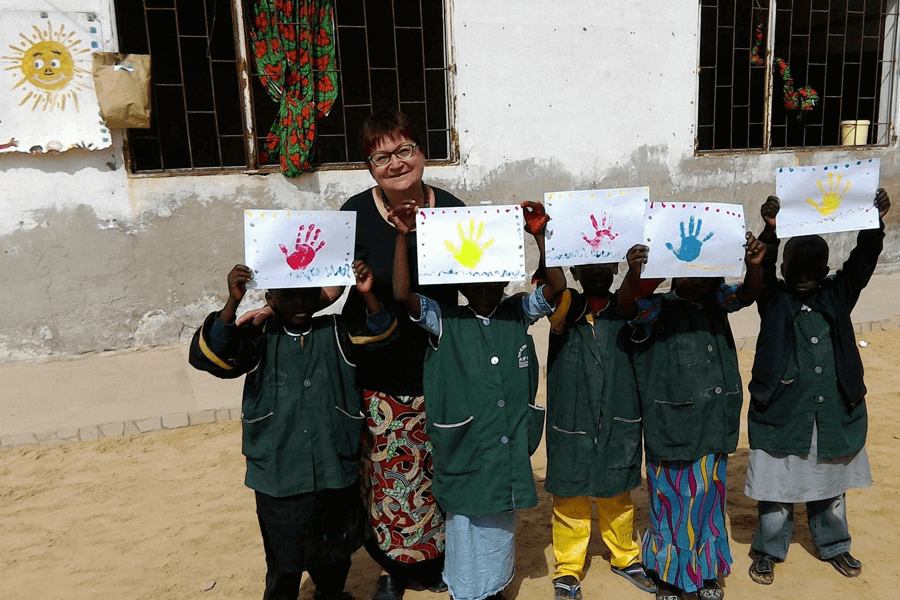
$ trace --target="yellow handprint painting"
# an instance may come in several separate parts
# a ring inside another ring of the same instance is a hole
[[[832,215],[840,206],[842,197],[850,190],[852,181],[848,180],[843,190],[841,190],[842,178],[841,174],[828,173],[827,178],[827,186],[823,185],[823,180],[819,179],[816,183],[821,193],[821,203],[817,202],[811,198],[807,198],[807,203],[815,207],[818,212],[824,216]]]
[[[776,171],[776,195],[781,199],[781,208],[777,218],[777,232],[779,237],[784,239],[795,236],[869,229],[878,226],[878,212],[874,205],[875,192],[879,186],[880,172],[880,159],[851,160],[827,165],[783,167]]]
[[[416,241],[418,257],[418,273],[419,283],[425,285],[440,284],[522,280],[526,277],[524,255],[524,230],[522,209],[518,205],[506,206],[419,209],[416,219]]]
[[[463,226],[461,222],[456,223],[460,241],[458,248],[451,240],[445,240],[445,245],[456,261],[465,267],[471,269],[475,268],[481,260],[485,250],[493,244],[495,240],[493,238],[483,244],[479,243],[483,235],[485,226],[483,221],[479,222],[477,232],[475,230],[475,220],[470,217],[469,224],[468,238],[464,232]]]

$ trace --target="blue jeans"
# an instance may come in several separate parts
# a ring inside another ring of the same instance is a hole
[[[812,538],[821,558],[827,560],[850,550],[851,540],[847,522],[845,493],[838,497],[806,503],[808,520]],[[754,551],[768,555],[782,562],[786,557],[793,533],[793,504],[763,501],[758,502],[758,525],[751,547]]]

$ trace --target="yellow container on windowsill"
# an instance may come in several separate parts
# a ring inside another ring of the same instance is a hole
[[[841,132],[841,145],[849,145],[851,146],[866,145],[870,120],[847,120],[840,122]]]

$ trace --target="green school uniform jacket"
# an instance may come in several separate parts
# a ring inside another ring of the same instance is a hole
[[[555,325],[550,333],[548,358],[547,469],[545,488],[554,495],[572,496],[612,497],[641,485],[641,414],[635,379],[628,350],[632,328],[618,316],[616,296],[611,296],[607,308],[592,316],[582,293],[568,289],[557,304],[557,311],[550,320]]]
[[[662,303],[659,315],[648,338],[634,344],[633,359],[643,416],[645,449],[648,459],[659,461],[685,460],[693,461],[712,453],[733,453],[737,447],[742,399],[742,389],[734,341],[726,313],[712,298],[701,304],[695,304],[678,298],[671,292],[662,295]]]
[[[529,323],[521,305],[521,299],[505,299],[488,320],[481,319],[467,307],[441,305],[441,334],[426,354],[424,366],[424,392],[426,415],[426,431],[433,444],[434,469],[433,494],[446,510],[468,516],[487,515],[536,506],[537,496],[529,456],[537,449],[542,435],[545,409],[533,404],[537,390],[539,367],[532,339],[527,330]]]
[[[822,282],[818,291],[804,303],[795,298],[776,275],[777,243],[769,244],[763,264],[766,286],[757,303],[761,318],[761,327],[750,385],[751,401],[748,417],[750,447],[777,454],[806,455],[810,449],[813,421],[817,422],[819,457],[832,458],[853,455],[864,446],[867,433],[867,414],[862,364],[853,330],[851,314],[862,290],[871,278],[883,247],[884,231],[881,222],[879,229],[859,231],[856,246],[839,271]],[[804,304],[811,310],[811,314],[802,314]]]
[[[340,489],[353,484],[358,478],[360,453],[359,444],[365,422],[361,395],[355,384],[355,369],[345,356],[351,345],[350,336],[333,315],[314,317],[310,332],[302,336],[291,335],[273,318],[260,327],[214,324],[218,313],[211,313],[192,339],[189,361],[194,367],[222,378],[235,378],[245,374],[241,419],[243,432],[242,449],[247,465],[245,482],[248,487],[273,497],[283,497],[325,489]],[[356,338],[359,343],[376,343],[389,337],[396,328],[396,321],[392,321],[390,329],[380,336]],[[215,325],[218,335],[210,336]]]

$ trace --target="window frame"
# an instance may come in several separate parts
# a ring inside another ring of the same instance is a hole
[[[127,129],[122,130],[124,166],[128,177],[134,179],[234,174],[263,175],[282,173],[277,164],[259,165],[259,145],[257,141],[260,136],[254,119],[253,77],[252,68],[253,60],[249,53],[249,32],[247,26],[247,3],[251,0],[227,0],[231,6],[235,45],[235,59],[241,107],[242,131],[248,161],[258,167],[238,166],[183,168],[149,171],[136,171]],[[426,159],[425,166],[451,166],[459,164],[460,156],[457,122],[455,85],[456,67],[453,55],[451,10],[453,2],[444,0],[443,5],[444,49],[446,65],[445,69],[448,142],[448,157],[440,159]],[[324,171],[355,171],[368,169],[364,161],[339,163],[314,163],[309,173]],[[335,44],[339,43],[339,23],[335,23]],[[113,34],[118,38],[118,33],[115,28],[116,15],[112,12]],[[116,11],[115,0],[110,0],[111,10]]]
[[[882,73],[876,92],[876,98],[886,102],[888,107],[880,106],[878,112],[885,115],[885,120],[871,123],[870,128],[885,122],[886,132],[877,135],[886,141],[862,145],[772,146],[772,121],[773,95],[776,89],[775,76],[775,35],[765,35],[765,77],[767,82],[763,98],[763,146],[752,148],[700,149],[700,134],[701,74],[703,69],[701,51],[703,28],[703,0],[698,0],[698,11],[697,15],[698,35],[696,61],[696,76],[694,80],[694,156],[715,156],[790,153],[815,151],[882,150],[894,148],[898,140],[900,100],[900,0],[889,0],[894,4],[884,13],[888,20],[884,26],[884,36],[881,40],[881,54],[878,62],[891,64],[891,70],[889,74]],[[766,28],[767,33],[776,31],[778,4],[779,0],[769,0]],[[891,49],[893,54],[888,60],[886,56]],[[732,52],[737,49],[732,42]],[[893,46],[887,42],[893,38]],[[715,110],[714,101],[711,110]],[[716,23],[717,35],[719,27]]]

